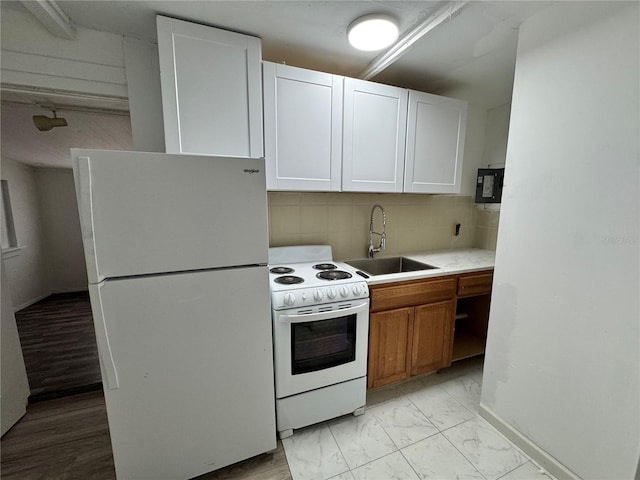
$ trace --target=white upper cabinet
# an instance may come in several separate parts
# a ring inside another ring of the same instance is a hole
[[[263,62],[264,92],[265,149],[268,190],[382,192],[440,193],[460,193],[462,165],[468,103],[463,101],[371,82],[272,63]]]
[[[261,61],[261,42],[259,38],[161,16],[157,16],[159,58],[166,148],[168,153],[210,154],[245,157],[263,157]]]
[[[343,77],[264,61],[263,66],[264,90],[265,152],[267,175],[267,190],[277,190],[340,191],[341,182],[342,106]]]
[[[467,110],[467,103],[459,100],[410,90],[409,97],[406,154],[404,178],[404,191],[418,193],[460,193]]]
[[[344,107],[343,168],[342,191],[390,192],[402,192],[405,155],[405,144],[408,90],[351,78],[345,78],[344,87]]]

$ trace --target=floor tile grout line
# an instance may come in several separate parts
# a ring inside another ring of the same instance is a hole
[[[421,478],[409,460],[405,455],[403,451],[404,449],[436,435],[440,435],[458,451],[467,462],[486,480],[486,478],[470,460],[445,436],[443,432],[469,421],[476,417],[475,416],[471,418],[458,423],[445,429],[441,430],[434,423],[430,421],[425,412],[424,412],[406,395],[400,398],[406,397],[409,402],[415,407],[436,430],[435,433],[401,448],[397,445],[393,439],[391,439],[394,444],[398,449],[398,450],[417,476]],[[456,403],[460,403],[450,394],[443,389]],[[383,429],[389,438],[391,438],[381,422],[380,424]],[[375,412],[371,412],[378,421],[380,420],[376,417]],[[463,405],[461,406],[473,413]]]
[[[443,388],[440,389],[442,390],[448,394],[454,401],[470,412],[473,413],[477,414],[477,412],[474,412],[461,402],[453,395]],[[458,377],[461,378],[463,377]]]
[[[517,466],[511,470],[502,475],[495,480],[499,480],[503,478],[507,475],[508,475],[517,469],[521,467],[527,463],[530,463],[530,461],[528,461],[522,464]]]
[[[323,422],[303,428],[305,429],[309,428],[309,430],[319,430],[325,427],[328,429],[331,436],[337,447],[339,452],[347,466],[347,470],[339,473],[330,477],[324,478],[323,476],[322,480],[329,480],[334,477],[338,476],[351,471],[348,463],[330,427],[331,423],[335,423],[339,420],[335,419],[330,419]],[[289,461],[287,455],[287,449],[285,448],[285,444],[283,441],[283,448],[285,453],[285,457],[288,465],[289,465]],[[293,480],[301,480],[294,477],[290,467],[289,468]]]
[[[349,467],[349,471],[352,471],[363,466],[385,457],[394,453],[400,451],[400,447],[398,447],[384,427],[374,412],[370,412],[373,417],[375,422],[380,426],[385,434],[391,442],[396,449],[380,457],[372,460],[356,467],[352,468],[351,467],[346,460],[346,458],[342,452],[338,443],[334,435],[334,439],[341,453],[345,459],[345,461]],[[330,430],[333,437],[333,432]]]
[[[431,424],[435,427],[438,432],[438,433],[442,433],[442,431],[435,423],[430,420],[427,413],[425,412],[409,398],[408,399],[414,407],[420,411]]]
[[[440,433],[465,459],[483,478],[486,478],[470,460],[465,456],[463,452],[458,449],[444,433],[448,430],[474,419],[479,416],[477,412],[472,411],[460,402],[450,393],[446,389],[441,387],[439,383],[437,386],[451,397],[451,399],[460,405],[466,410],[475,415],[472,418],[468,419],[446,428],[447,429],[441,429],[436,425],[434,424]],[[451,381],[458,380],[464,378],[470,378],[470,380],[475,381],[473,378],[467,377],[468,374],[447,381]],[[425,412],[422,412],[418,405],[413,404],[420,411],[428,418]],[[446,381],[441,383],[447,383]],[[411,399],[409,399],[412,403]]]
[[[479,417],[478,412],[473,408],[460,401],[457,397],[445,389],[442,385],[451,382],[469,380],[482,389],[482,383],[471,376],[478,372],[467,372],[466,374],[427,385],[421,385],[418,389],[407,391],[397,391],[389,392],[390,397],[367,408],[368,413],[371,413],[373,421],[380,427],[395,449],[384,455],[352,468],[347,461],[343,451],[335,436],[332,426],[340,422],[335,419],[325,422],[341,456],[347,465],[348,470],[332,476],[328,480],[337,476],[345,475],[347,471],[355,478],[353,472],[359,468],[364,467],[372,463],[390,456],[397,452],[401,454],[403,459],[407,462],[416,476],[421,477],[405,455],[405,449],[436,435],[441,434],[468,463],[472,465],[482,478],[487,479],[478,469],[453,443],[445,434],[448,430]],[[388,432],[376,411],[395,401],[405,401],[419,413],[434,427],[435,432],[421,439],[400,447]],[[449,399],[470,413],[472,417],[442,429],[433,423],[419,406],[411,400],[410,395],[436,386],[439,390],[443,390],[448,394],[444,397]],[[500,478],[527,463],[532,461],[527,455],[523,454],[524,462],[503,474]],[[514,446],[509,440],[504,439],[509,445]]]
[[[485,419],[478,413],[477,416],[482,422],[484,424],[490,428],[493,432],[498,434],[500,438],[504,439],[505,441],[513,447],[528,460],[533,462],[532,458],[531,458],[522,450],[509,439],[501,432]]]
[[[452,445],[454,449],[460,453],[463,457],[484,479],[489,480],[476,466],[470,459],[466,457],[463,452],[459,449],[457,447],[447,436],[442,433],[442,436]],[[463,423],[471,421],[473,419],[469,419],[465,421],[458,424],[458,425],[462,425]]]
[[[474,417],[468,418],[470,419],[463,420],[453,425],[446,427],[448,428],[441,429],[434,423],[430,421],[426,413],[418,406],[412,401],[410,400],[412,404],[414,404],[419,411],[433,424],[438,431],[438,433],[443,433],[448,430],[457,426],[474,418],[479,414],[472,412],[468,409],[467,409],[470,413],[474,414]]]
[[[507,442],[510,447],[515,448],[518,452],[522,454],[526,461],[518,465],[508,472],[507,472],[494,480],[498,480],[512,471],[520,467],[528,462],[533,462],[531,458],[523,452],[514,444],[490,424],[485,420],[477,413],[473,418],[466,420],[446,429],[445,431],[449,430],[470,421],[480,419],[489,426],[492,431],[499,434],[501,438],[502,438]],[[484,478],[486,478],[470,460],[466,456],[463,452],[459,450],[453,442],[445,435],[443,430],[443,436],[457,449],[469,463],[471,463],[475,467]]]
[[[401,449],[397,449],[384,455],[383,456],[376,459],[372,460],[353,469],[348,470],[353,473],[353,471],[360,468],[365,466],[382,459],[392,455],[396,453],[401,453]]]
[[[414,467],[411,461],[407,458],[402,450],[399,451],[407,463],[414,472],[419,480],[420,479],[423,478],[418,473]]]
[[[407,398],[407,399],[425,418],[436,430],[436,432],[421,439],[406,445],[402,447],[398,446],[391,436],[387,431],[382,423],[378,417],[377,417],[373,411],[372,413],[384,431],[395,446],[396,446],[397,450],[395,451],[401,451],[402,449],[415,444],[426,439],[438,434],[440,432],[436,426],[432,423],[420,409]]]
[[[350,473],[352,469],[343,452],[340,446],[340,445],[335,437],[334,433],[331,428],[331,421],[327,421],[326,425],[343,459],[348,468],[347,472],[348,470]],[[341,472],[343,473],[337,474],[340,475],[346,472]]]

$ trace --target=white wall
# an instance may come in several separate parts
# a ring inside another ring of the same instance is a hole
[[[477,169],[481,167],[483,162],[483,154],[485,147],[485,138],[487,115],[486,109],[481,105],[474,103],[469,103],[465,144],[463,168],[461,181],[462,185],[460,195],[471,196],[475,198],[475,190],[477,173]]]
[[[23,85],[38,88],[88,93],[126,98],[127,93],[122,42],[122,36],[110,33],[82,28],[77,28],[75,40],[61,39],[51,34],[31,15],[24,10],[13,8],[2,8],[2,25],[1,34],[2,60],[1,71],[3,84]]]
[[[36,174],[36,182],[39,194],[42,225],[44,233],[46,256],[49,272],[50,288],[53,293],[86,290],[88,283],[82,241],[73,174],[72,169],[38,168]]]
[[[1,266],[1,294],[0,298],[1,310],[0,338],[1,342],[0,349],[1,358],[0,387],[0,434],[4,435],[26,412],[26,407],[30,390],[20,343],[6,276],[4,266]]]
[[[4,263],[13,301],[14,309],[18,310],[46,296],[50,293],[41,220],[40,207],[36,178],[35,169],[25,165],[6,158],[1,158],[1,175],[8,183],[18,245],[23,247],[18,254],[4,259]]]
[[[486,127],[483,158],[483,166],[493,168],[503,168],[505,164],[511,107],[511,103],[507,103],[503,105],[487,111]]]
[[[621,479],[634,477],[640,450],[640,414],[639,199],[639,20],[638,3],[582,2],[561,2],[523,23],[520,32],[508,145],[505,186],[501,214],[481,406],[492,421],[512,429],[532,446],[538,447],[574,473],[585,479]]]
[[[139,151],[158,152],[165,152],[164,124],[163,117],[158,49],[157,44],[151,42],[130,37],[125,37],[123,43],[130,111],[132,133],[134,148]]]

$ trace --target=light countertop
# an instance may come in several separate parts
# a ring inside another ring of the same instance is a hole
[[[407,254],[402,256],[437,267],[437,269],[372,276],[366,280],[369,285],[374,285],[378,284],[443,276],[484,270],[493,269],[495,262],[495,251],[480,249],[462,249],[458,250],[449,250]]]

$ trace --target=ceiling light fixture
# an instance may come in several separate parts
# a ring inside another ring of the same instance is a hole
[[[349,42],[354,48],[365,51],[378,51],[391,45],[398,39],[399,30],[397,22],[394,18],[387,15],[377,14],[370,14],[361,17],[352,22],[348,28],[347,34]]]
[[[33,122],[36,127],[39,131],[49,131],[57,127],[61,127],[68,126],[67,120],[63,118],[58,118],[55,110],[52,110],[53,114],[53,118],[42,115],[32,115]]]

